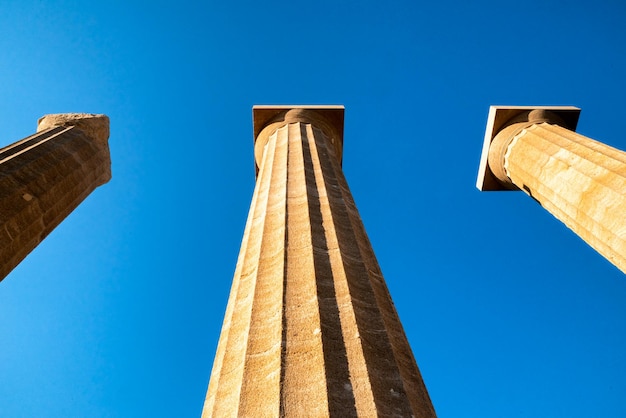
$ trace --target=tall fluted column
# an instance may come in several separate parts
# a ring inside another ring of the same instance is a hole
[[[109,119],[103,115],[77,114],[46,115],[39,120],[37,133],[0,150],[0,281],[14,268],[66,217],[97,187],[107,182],[111,177],[109,147],[108,149]]]
[[[202,417],[313,417],[396,416],[435,417],[435,413],[341,169],[343,107],[303,108],[257,106],[254,110],[258,177],[203,411]]]
[[[496,107],[491,109],[478,185],[481,190],[516,189],[524,191],[617,267],[626,273],[626,153],[574,132],[580,109],[566,107],[528,108],[523,107],[513,108]],[[504,121],[504,113],[509,120]]]

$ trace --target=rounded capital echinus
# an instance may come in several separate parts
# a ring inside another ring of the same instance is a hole
[[[310,124],[316,128],[320,129],[330,140],[333,145],[337,157],[341,160],[342,150],[343,146],[342,141],[342,132],[338,131],[339,127],[333,121],[328,119],[320,112],[314,109],[308,108],[299,108],[295,107],[290,109],[286,109],[280,113],[266,124],[255,140],[255,159],[258,166],[260,164],[265,146],[270,136],[280,128],[288,124],[300,122],[301,123]]]
[[[489,149],[488,163],[491,170],[494,175],[500,182],[505,187],[512,190],[518,190],[518,187],[512,182],[507,173],[505,167],[505,156],[510,145],[514,138],[525,129],[536,124],[545,123],[566,126],[562,118],[554,113],[544,109],[535,109],[523,112],[515,116],[505,123],[501,129],[493,139]]]

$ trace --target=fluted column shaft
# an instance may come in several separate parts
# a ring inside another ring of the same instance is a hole
[[[272,417],[278,416],[301,417],[400,416],[435,417],[434,411],[341,169],[336,144],[315,123],[314,118],[295,118],[273,127],[258,154],[259,173],[203,412],[203,417],[215,416]]]
[[[527,193],[612,263],[626,273],[626,153],[591,139],[546,120],[539,120],[510,135],[505,132],[495,138],[488,161],[501,182],[512,184]]]
[[[71,114],[47,115],[40,120],[37,133],[0,150],[0,281],[27,255],[98,186],[107,182],[111,177],[110,158],[107,140],[109,135],[109,118],[103,115]]]

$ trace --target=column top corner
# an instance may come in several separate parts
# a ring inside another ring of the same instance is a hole
[[[476,187],[481,191],[499,191],[510,190],[500,184],[492,172],[489,166],[488,161],[489,150],[492,142],[499,132],[513,121],[518,119],[522,120],[533,111],[546,111],[552,113],[562,121],[565,128],[575,131],[581,110],[580,108],[573,106],[518,106],[492,105],[489,109],[489,113],[486,127],[478,173]]]
[[[102,143],[106,143],[109,137],[109,117],[103,114],[75,113],[62,113],[58,114],[47,114],[38,119],[37,133],[47,129],[60,126],[74,126],[82,131],[90,137],[95,140]]]
[[[279,120],[291,110],[309,110],[327,120],[343,135],[343,127],[345,107],[342,105],[254,105],[252,109],[253,113],[253,132],[255,140],[263,129],[269,124]],[[341,140],[344,138],[338,138]]]
[[[338,158],[341,164],[343,149],[344,114],[346,108],[342,105],[255,105],[253,108],[253,135],[255,146],[255,160],[258,164],[261,159],[263,146],[267,141],[270,134],[280,127],[286,124],[300,122],[309,123],[313,124],[328,136],[334,147]],[[256,168],[258,175],[258,165]]]

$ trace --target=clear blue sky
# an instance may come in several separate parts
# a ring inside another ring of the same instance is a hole
[[[178,2],[4,0],[0,6],[0,146],[34,133],[37,118],[46,113],[73,112],[106,113],[111,119],[112,182],[98,189],[0,284],[0,417],[199,417],[254,184],[251,111],[252,104],[342,104],[346,107],[344,169],[439,417],[626,417],[626,277],[523,193],[480,193],[474,186],[489,105],[574,105],[582,108],[578,132],[625,150],[624,111],[626,88],[626,6],[621,0],[508,2],[504,1],[231,1]]]

